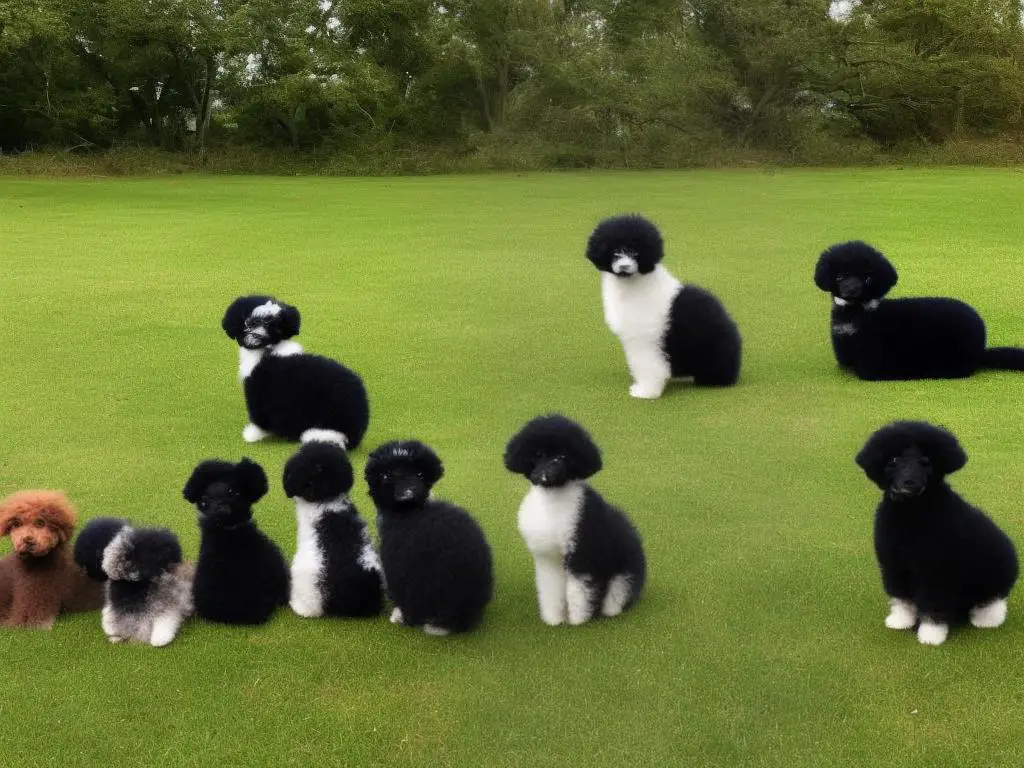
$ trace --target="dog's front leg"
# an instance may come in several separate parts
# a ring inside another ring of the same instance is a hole
[[[536,574],[536,584],[540,614],[543,621],[547,624],[553,626],[563,623],[566,619],[566,587],[567,577],[562,560],[537,556],[535,560]]]
[[[125,638],[121,635],[116,616],[113,610],[108,606],[104,606],[101,612],[101,622],[103,630],[109,641],[113,643],[117,643],[122,642]]]
[[[627,365],[635,382],[630,389],[630,395],[636,398],[653,399],[660,397],[668,380],[671,376],[671,367],[658,341],[640,338],[622,339]]]
[[[154,647],[163,647],[170,643],[176,636],[182,621],[182,617],[176,613],[161,614],[154,620],[152,630],[150,637],[149,644]]]

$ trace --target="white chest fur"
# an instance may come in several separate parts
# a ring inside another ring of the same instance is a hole
[[[535,557],[562,558],[574,548],[576,529],[582,509],[584,485],[576,481],[560,488],[547,488],[532,486],[520,505],[518,516],[518,527],[527,547]]]
[[[664,334],[672,303],[682,286],[680,282],[659,264],[650,274],[639,274],[624,278],[606,272],[602,272],[602,296],[606,325],[622,339],[649,338],[660,339]]]
[[[323,609],[323,599],[319,584],[323,566],[323,554],[317,540],[316,531],[316,524],[325,512],[326,504],[310,503],[297,497],[296,502],[297,532],[297,549],[291,567],[291,593],[290,604],[294,611],[301,616],[310,617],[322,615]]]
[[[239,370],[238,375],[240,380],[246,379],[267,353],[280,357],[285,357],[300,354],[304,351],[302,346],[297,342],[286,340],[279,343],[268,349],[261,349],[253,350],[239,347]]]

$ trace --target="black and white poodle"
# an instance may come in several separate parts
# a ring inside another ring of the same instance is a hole
[[[363,521],[348,495],[353,483],[353,471],[345,451],[334,443],[314,441],[305,444],[287,461],[283,474],[283,487],[287,496],[296,502],[298,544],[291,568],[291,608],[303,617],[331,616],[362,617],[378,615],[382,609],[382,581],[380,561]]]
[[[192,612],[192,567],[182,562],[182,551],[176,535],[165,529],[136,529],[126,526],[120,530],[104,550],[102,568],[107,577],[105,606],[102,611],[102,626],[110,642],[136,641],[159,647],[167,645],[175,638],[182,623]]]
[[[816,286],[832,295],[831,339],[838,364],[864,380],[952,379],[969,377],[981,368],[1024,371],[1024,349],[1013,347],[986,348],[986,328],[982,319],[972,307],[961,301],[946,297],[885,298],[898,279],[896,270],[881,252],[860,240],[832,245],[819,256],[814,275]]]
[[[192,613],[192,567],[182,562],[181,548],[175,535],[166,529],[134,529],[127,520],[117,518],[96,518],[87,523],[79,535],[74,552],[75,560],[92,578],[105,582],[105,602],[102,612],[102,627],[110,642],[136,641],[158,647],[166,646],[175,638],[182,623]]]
[[[737,383],[740,372],[742,343],[738,328],[721,303],[713,294],[697,286],[681,284],[661,263],[664,253],[662,237],[655,225],[639,215],[624,215],[606,219],[599,224],[588,239],[586,256],[602,273],[602,296],[606,324],[620,338],[633,381],[629,394],[638,398],[659,398],[670,377],[691,377],[696,385],[729,386]]]
[[[395,604],[391,622],[424,628],[428,634],[440,635],[471,630],[479,624],[493,593],[493,574],[490,548],[479,525],[466,511],[450,503],[431,498],[431,488],[443,475],[442,462],[429,447],[418,441],[393,441],[376,448],[370,455],[365,470],[370,495],[376,506],[381,558],[387,594]]]
[[[968,621],[978,628],[1000,627],[1007,615],[1007,597],[1018,577],[1018,562],[1013,542],[983,512],[968,503],[949,487],[944,478],[964,466],[968,458],[955,437],[946,430],[924,422],[899,421],[874,432],[856,458],[857,463],[884,494],[875,514],[874,542],[885,592],[890,596],[890,611],[884,623],[891,629],[910,629],[916,625],[919,642],[936,646],[945,641],[950,626]]]
[[[266,476],[261,466],[244,457],[239,463],[208,459],[197,466],[183,489],[184,498],[197,507],[200,530],[200,549],[194,577],[193,596],[196,615],[212,621],[231,624],[260,624],[268,621],[279,607],[287,604],[289,597],[289,575],[286,563],[279,549],[256,525],[252,518],[252,505],[266,494],[268,487]]]
[[[300,316],[298,309],[268,296],[252,295],[238,298],[229,306],[222,320],[223,331],[240,346],[239,376],[243,385],[250,422],[243,430],[243,439],[252,443],[272,434],[290,440],[334,440],[347,449],[357,448],[366,431],[369,420],[369,404],[364,384],[356,373],[332,359],[304,353],[300,344],[289,340],[299,332]]]
[[[532,485],[519,507],[518,528],[535,562],[536,585],[541,618],[548,625],[583,624],[598,614],[615,617],[635,603],[644,587],[646,567],[641,537],[624,513],[604,500],[586,481],[603,467],[600,451],[588,433],[580,425],[558,414],[533,418],[508,442],[503,460],[508,470],[526,477]]]

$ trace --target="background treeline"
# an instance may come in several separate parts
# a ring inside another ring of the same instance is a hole
[[[854,162],[882,153],[981,141],[1017,148],[1024,124],[1024,31],[1019,0],[587,0],[40,0],[0,0],[0,151],[9,154],[48,148],[75,155],[128,146],[178,151],[193,159],[267,152],[278,156],[347,158],[354,165],[405,159],[415,170],[471,162],[491,167],[680,166],[764,153],[803,162]]]

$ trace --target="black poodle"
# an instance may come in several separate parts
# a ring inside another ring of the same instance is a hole
[[[250,422],[243,430],[243,439],[253,443],[271,434],[290,440],[333,440],[350,450],[358,446],[368,428],[369,404],[364,384],[356,373],[332,359],[305,353],[299,344],[289,340],[299,332],[300,316],[298,309],[268,296],[252,295],[238,298],[228,307],[222,321],[222,328],[239,346],[240,361],[239,376],[242,380]]]
[[[470,630],[479,624],[493,593],[492,554],[481,528],[466,511],[450,503],[430,498],[431,487],[443,476],[443,467],[439,458],[429,447],[418,441],[395,441],[380,446],[370,454],[365,472],[370,494],[377,508],[381,558],[387,593],[396,606],[391,617],[392,622],[423,628],[429,634],[442,635]]]
[[[199,556],[196,566],[193,590],[196,614],[211,621],[233,624],[260,624],[269,620],[277,609],[289,601],[289,572],[279,548],[252,521],[252,505],[266,494],[268,487],[266,476],[261,466],[244,457],[238,464],[217,460],[207,460],[197,466],[183,489],[184,498],[197,506],[201,536]]]
[[[974,626],[988,628],[1001,626],[1007,614],[1007,598],[1018,576],[1018,561],[1013,543],[983,512],[969,504],[950,488],[944,477],[962,468],[968,458],[952,433],[925,422],[898,421],[876,431],[856,457],[857,464],[885,493],[875,515],[874,541],[884,589],[890,597],[891,612],[884,623],[891,629],[908,629],[918,625],[918,639],[924,644],[939,645],[946,639],[950,625],[971,621]]]
[[[602,274],[602,298],[606,325],[619,337],[634,384],[629,393],[636,398],[658,398],[670,378],[691,377],[697,386],[730,386],[737,383],[740,372],[742,344],[738,328],[720,301],[710,292],[692,284],[681,284],[662,264],[664,250],[661,234],[653,223],[638,215],[623,215],[609,218],[599,223],[587,242],[586,257]]]
[[[313,441],[305,444],[286,462],[283,474],[283,486],[286,495],[296,501],[298,544],[291,568],[291,608],[303,617],[331,616],[358,617],[377,616],[382,610],[382,581],[380,560],[367,531],[367,527],[348,495],[353,483],[352,467],[344,450],[335,443]]]
[[[986,330],[983,320],[973,308],[958,300],[940,297],[885,299],[886,294],[897,283],[897,272],[883,254],[864,242],[852,241],[831,246],[820,255],[815,271],[815,285],[833,296],[832,321],[832,342],[838,364],[865,380],[906,380],[932,378],[948,379],[969,377],[981,368],[1024,371],[1024,349],[1013,347],[986,348]]]
[[[607,502],[584,481],[602,469],[601,452],[583,427],[560,415],[548,415],[531,420],[508,443],[504,457],[505,468],[527,478],[532,486],[520,505],[518,516],[519,530],[535,561],[536,584],[541,618],[546,624],[582,624],[598,614],[614,617],[635,603],[644,585],[646,565],[641,538],[625,514]]]

